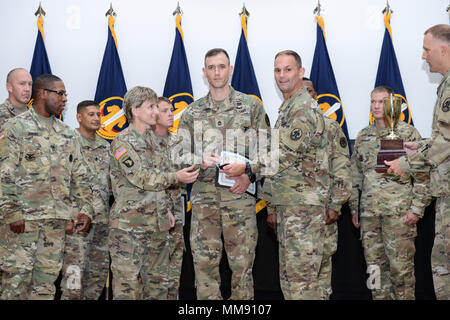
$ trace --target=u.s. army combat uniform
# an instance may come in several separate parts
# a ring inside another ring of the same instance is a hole
[[[221,233],[223,235],[225,249],[232,272],[231,295],[230,299],[253,299],[253,282],[252,271],[257,241],[257,230],[255,210],[255,197],[246,193],[240,194],[233,194],[226,188],[216,187],[215,183],[216,175],[215,167],[200,171],[198,179],[193,185],[191,193],[192,213],[190,240],[194,263],[197,299],[221,299],[219,265],[222,253]],[[201,163],[202,153],[214,152],[220,154],[221,150],[238,153],[255,161],[258,129],[268,129],[265,111],[263,107],[256,99],[237,91],[230,87],[230,92],[224,101],[218,102],[214,101],[210,94],[192,103],[182,115],[177,135],[183,135],[183,142],[193,137],[197,164]],[[186,140],[182,133],[185,129]]]
[[[400,165],[405,173],[415,176],[414,166],[427,165],[430,169],[430,185],[432,196],[437,199],[436,204],[435,236],[431,260],[434,286],[437,299],[442,300],[450,300],[450,294],[450,195],[450,69],[448,69],[437,90],[437,100],[434,107],[432,129],[432,134],[431,138],[421,142],[419,150],[400,159]]]
[[[327,205],[327,209],[331,209],[341,214],[342,205],[349,199],[352,190],[351,173],[351,166],[348,149],[348,143],[345,135],[337,121],[324,116],[325,124],[325,131],[327,143],[326,154],[328,158],[329,168],[329,197]],[[319,282],[325,296],[329,297],[332,292],[331,287],[331,280],[332,264],[331,257],[337,251],[338,231],[337,221],[333,223],[325,226],[325,236],[322,262],[319,273]]]
[[[175,172],[165,171],[162,165],[163,160],[158,153],[153,131],[149,130],[142,136],[133,125],[132,123],[116,137],[111,145],[111,152],[110,173],[113,193],[115,200],[110,212],[109,248],[111,257],[111,268],[113,275],[113,287],[114,299],[166,299],[169,273],[169,232],[170,226],[168,214],[169,209],[173,212],[173,203],[168,196],[165,190],[178,182]]]
[[[279,150],[271,150],[271,154],[279,153],[279,168],[276,174],[268,177],[265,181],[264,188],[264,200],[276,208],[277,218],[277,232],[279,244],[280,282],[285,299],[293,300],[308,299],[327,299],[319,284],[319,273],[324,254],[325,226],[325,211],[329,196],[329,182],[330,178],[328,170],[329,165],[326,153],[323,149],[327,147],[326,140],[324,118],[316,103],[303,87],[285,101],[279,109],[279,114],[275,127],[279,132],[280,143]]]
[[[380,139],[385,139],[390,132],[390,128],[378,128],[374,125],[369,125],[358,134],[351,160],[352,164],[353,188],[349,204],[352,214],[360,214],[360,219],[362,242],[369,275],[372,293],[373,299],[414,299],[415,278],[414,273],[414,261],[415,249],[414,240],[417,234],[416,225],[409,226],[403,222],[403,217],[409,212],[421,218],[430,199],[429,184],[429,170],[423,167],[417,169],[422,171],[414,181],[408,177],[402,177],[390,174],[376,173],[375,168],[377,161],[377,155],[380,149]],[[414,127],[401,121],[395,130],[396,134],[405,141],[420,141],[421,137]],[[359,202],[359,191],[361,191],[361,198]]]
[[[8,231],[8,238],[10,249],[4,260],[3,299],[53,299],[55,291],[54,283],[58,276],[62,265],[66,221],[73,217],[73,208],[72,199],[76,200],[80,212],[92,218],[92,196],[88,181],[87,171],[81,159],[80,147],[76,140],[73,129],[53,117],[47,118],[41,117],[32,109],[8,121],[1,130],[4,136],[0,139],[1,161],[1,178],[4,203],[2,203],[4,223],[9,224],[25,219],[25,233],[19,234]]]
[[[96,135],[94,140],[83,136],[78,131],[74,131],[81,147],[81,152],[86,166],[89,170],[89,176],[91,180],[91,186],[93,193],[93,207],[94,215],[89,232],[81,232],[66,236],[64,259],[62,271],[63,276],[61,284],[62,295],[61,299],[80,299],[97,300],[100,296],[104,287],[109,269],[108,234],[109,210],[109,199],[112,193],[109,171],[109,164],[110,160],[109,153],[110,145],[107,141]]]
[[[181,202],[181,193],[180,184],[171,185],[166,191],[173,204],[173,210],[172,212],[175,218],[175,226],[169,230],[169,280],[166,299],[170,300],[174,300],[178,299],[179,284],[180,280],[184,247],[183,222],[183,215],[186,214],[182,211]],[[175,172],[182,168],[180,166],[175,164],[176,162],[177,153],[172,153],[174,149],[178,146],[180,142],[179,137],[175,135],[161,136],[154,134],[154,136],[157,147],[155,151],[161,159],[162,170]]]
[[[12,105],[7,98],[4,103],[0,105],[0,133],[1,135],[1,130],[4,123],[7,120],[27,111],[27,108],[17,108]],[[7,242],[2,240],[7,237],[7,232],[9,229],[9,225],[4,224],[2,220],[1,189],[0,187],[0,298],[2,291],[2,280],[1,259],[6,255],[6,246]]]

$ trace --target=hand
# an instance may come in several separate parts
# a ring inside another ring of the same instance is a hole
[[[355,228],[359,228],[360,226],[358,215],[357,213],[353,214],[352,215],[352,222]]]
[[[274,232],[277,233],[277,217],[275,213],[271,213],[273,214],[268,214],[267,219],[267,223],[269,227],[269,228],[273,229]]]
[[[200,166],[202,170],[206,170],[207,168],[211,168],[217,166],[215,165],[221,162],[221,157],[213,152],[209,153],[211,154],[205,154],[203,157],[201,166]]]
[[[419,147],[419,146],[418,142],[405,142],[404,145],[405,150],[407,154],[408,154],[418,149]]]
[[[326,213],[325,220],[326,225],[329,225],[337,221],[339,217],[339,213],[337,211],[330,209],[328,209]]]
[[[168,211],[168,215],[170,223],[170,228],[173,228],[175,225],[175,218],[170,210]]]
[[[24,219],[23,219],[16,222],[10,224],[10,230],[13,232],[18,234],[26,232],[25,231],[25,223]]]
[[[239,176],[245,173],[246,164],[242,162],[236,162],[234,163],[228,164],[224,166],[222,172],[228,175],[229,176],[234,177]]]
[[[419,219],[415,214],[411,213],[408,212],[403,218],[404,223],[411,226],[415,224],[419,221]]]
[[[240,194],[244,193],[247,189],[249,187],[250,183],[249,177],[245,174],[244,174],[237,177],[230,177],[228,176],[225,178],[234,180],[237,182],[228,190],[234,194]]]
[[[191,183],[195,182],[198,176],[200,170],[198,169],[194,171],[192,171],[194,168],[194,166],[190,166],[190,167],[182,169],[176,172],[176,173],[178,180],[179,181],[185,183]]]
[[[80,232],[86,232],[89,230],[91,222],[91,220],[87,215],[83,214],[78,214],[77,218],[74,222],[75,228],[75,233]]]
[[[73,221],[68,221],[66,224],[65,229],[65,233],[68,235],[72,235],[75,231],[74,225]]]
[[[384,160],[385,164],[389,166],[389,168],[387,171],[387,173],[391,173],[396,174],[402,176],[406,176],[400,165],[399,159],[396,159],[392,161],[388,161]]]

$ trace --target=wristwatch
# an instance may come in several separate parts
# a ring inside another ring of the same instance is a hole
[[[252,174],[250,163],[248,162],[246,162],[245,174],[248,176],[251,183],[255,182],[256,178],[256,176],[253,172]]]

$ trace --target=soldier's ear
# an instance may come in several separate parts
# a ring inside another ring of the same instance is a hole
[[[6,85],[7,91],[10,93],[12,93],[12,87],[11,83],[7,82]]]
[[[81,113],[77,113],[76,116],[76,120],[77,118],[78,123],[81,123],[82,117]]]

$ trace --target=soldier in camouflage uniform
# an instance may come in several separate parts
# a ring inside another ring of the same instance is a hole
[[[0,131],[2,126],[6,120],[24,112],[27,111],[27,102],[31,99],[32,87],[32,78],[29,72],[22,68],[17,68],[10,71],[7,76],[6,82],[6,86],[8,93],[8,97],[3,104],[0,105]],[[9,229],[9,225],[5,225],[2,221],[2,214],[0,208],[0,298],[1,296],[2,281],[1,260],[6,253],[2,250],[6,250],[6,246],[7,242],[1,241],[7,236],[7,232]],[[1,196],[1,187],[0,189],[0,198]]]
[[[73,217],[73,197],[78,205],[78,213],[76,219],[77,231],[84,231],[89,228],[92,211],[92,196],[88,181],[87,171],[81,159],[80,147],[75,138],[74,130],[54,117],[62,111],[67,100],[64,83],[58,77],[51,75],[40,75],[33,84],[34,106],[28,111],[7,121],[3,126],[0,141],[0,164],[3,200],[3,215],[4,223],[9,224],[8,238],[10,249],[4,260],[3,288],[2,299],[53,299],[55,291],[54,283],[58,276],[62,265],[66,222]]]
[[[174,185],[165,190],[173,202],[173,212],[175,219],[175,226],[169,230],[169,259],[170,263],[169,270],[169,283],[167,295],[167,299],[172,300],[178,299],[179,284],[181,272],[184,247],[183,224],[183,217],[184,213],[180,202],[181,194],[180,185]],[[169,128],[173,126],[174,117],[170,100],[164,97],[158,97],[158,117],[156,125],[152,128],[155,134],[155,140],[159,148],[155,149],[155,152],[158,152],[160,157],[165,159],[162,164],[176,166],[175,169],[180,169],[176,165],[174,159],[171,159],[173,150],[179,142],[178,136],[169,134]],[[168,166],[163,170],[174,170]]]
[[[130,122],[129,126],[116,137],[111,145],[110,177],[115,201],[111,209],[109,226],[110,230],[108,243],[112,262],[111,267],[113,275],[113,287],[114,299],[166,299],[169,276],[169,229],[174,226],[173,203],[166,192],[167,188],[180,182],[191,183],[195,181],[198,175],[198,170],[192,172],[193,166],[177,171],[165,170],[163,163],[166,158],[161,158],[157,150],[158,146],[155,140],[155,135],[149,127],[156,124],[157,111],[157,97],[153,89],[141,87],[134,87],[125,95],[123,105],[126,117]]]
[[[401,175],[407,174],[415,177],[417,174],[413,167],[426,165],[430,168],[432,196],[437,199],[436,206],[435,237],[431,260],[434,286],[437,300],[450,300],[450,242],[449,238],[450,234],[450,107],[450,26],[442,24],[433,26],[426,31],[423,43],[424,51],[422,57],[429,64],[430,72],[440,73],[443,77],[437,91],[437,98],[434,108],[431,138],[418,143],[414,142],[406,143],[407,151],[411,151],[408,155],[392,162],[386,162],[391,166],[390,171]]]
[[[97,300],[100,296],[105,284],[109,267],[109,254],[107,245],[109,214],[109,201],[112,193],[109,172],[109,143],[97,135],[96,131],[100,128],[100,107],[96,102],[87,100],[79,103],[77,107],[77,119],[80,126],[76,132],[76,136],[80,144],[82,156],[89,171],[94,200],[93,204],[94,216],[89,232],[71,233],[72,226],[68,226],[68,232],[66,239],[61,287],[62,293],[61,299],[82,299]]]
[[[329,163],[324,149],[327,145],[324,118],[317,104],[303,87],[302,79],[305,71],[302,67],[300,57],[295,51],[287,50],[277,54],[275,58],[275,79],[284,99],[275,127],[279,133],[279,149],[271,149],[269,157],[262,157],[259,162],[251,164],[251,173],[261,173],[272,164],[273,159],[279,158],[278,169],[265,171],[264,198],[268,204],[268,211],[276,210],[277,218],[277,232],[279,244],[280,283],[285,299],[327,299],[319,283],[319,273],[322,262],[326,230],[325,226],[326,208],[329,196]]]
[[[183,136],[183,143],[188,142],[188,150],[192,150],[190,142],[194,140],[194,154],[196,163],[202,163],[198,181],[193,185],[191,193],[192,215],[190,239],[193,256],[198,299],[221,299],[219,265],[222,253],[221,233],[223,236],[225,249],[232,274],[230,299],[254,299],[252,270],[257,242],[257,230],[255,210],[255,197],[245,192],[250,184],[261,177],[242,173],[233,178],[236,182],[231,188],[216,187],[216,164],[221,161],[220,151],[234,152],[253,160],[256,156],[256,142],[259,129],[268,129],[267,118],[262,104],[255,99],[233,89],[228,83],[232,70],[228,55],[224,49],[210,49],[205,56],[205,65],[203,72],[209,83],[209,94],[191,104],[183,114],[177,134]]]
[[[371,94],[371,110],[375,121],[358,133],[351,160],[352,164],[353,188],[350,203],[353,224],[357,227],[361,227],[361,235],[368,272],[371,277],[369,287],[372,291],[373,299],[404,299],[413,300],[415,287],[414,266],[415,245],[414,241],[417,234],[416,223],[423,215],[425,207],[429,204],[430,199],[429,184],[429,171],[422,167],[422,173],[413,180],[408,177],[400,177],[390,174],[376,172],[377,156],[380,149],[380,139],[386,139],[390,132],[384,114],[383,99],[387,98],[394,92],[388,87],[382,86],[374,89]],[[420,141],[420,135],[414,127],[400,120],[395,129],[396,134],[405,141]],[[358,199],[361,191],[361,200]]]

